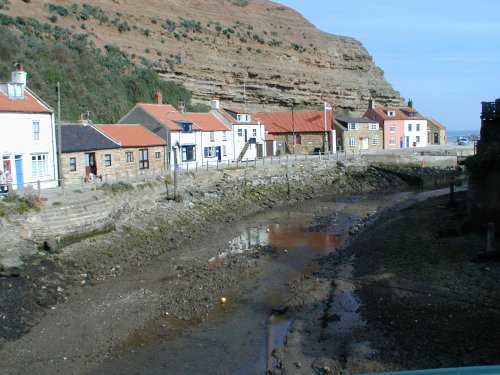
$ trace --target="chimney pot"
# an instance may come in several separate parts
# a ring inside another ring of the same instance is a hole
[[[163,104],[162,95],[161,91],[159,90],[158,90],[155,95],[154,102],[156,104]]]
[[[211,109],[214,110],[219,110],[220,107],[219,100],[212,100],[211,105]]]
[[[180,102],[179,100],[179,108],[178,108],[181,113],[184,114],[185,112],[185,102],[181,100]]]
[[[372,99],[370,99],[369,102],[369,109],[375,109],[375,101]]]
[[[408,107],[411,108],[413,108],[413,103],[411,99],[409,99],[408,103]]]

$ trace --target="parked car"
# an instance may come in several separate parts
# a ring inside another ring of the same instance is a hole
[[[457,144],[460,145],[464,145],[464,146],[469,144],[469,141],[467,137],[459,136],[457,138]]]

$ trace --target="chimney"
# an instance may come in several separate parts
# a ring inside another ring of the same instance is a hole
[[[87,109],[83,109],[81,113],[80,122],[82,125],[87,126],[91,124],[90,115],[90,111]]]
[[[23,71],[22,65],[20,63],[16,63],[15,65],[15,69],[16,70],[11,73],[11,79],[12,83],[19,84],[20,84],[25,87],[26,86],[27,78],[27,73]]]
[[[185,113],[185,102],[181,100],[180,102],[179,100],[179,106],[178,110],[183,114]]]
[[[372,99],[370,99],[369,102],[369,109],[375,109],[375,101]]]
[[[408,106],[409,108],[413,108],[413,103],[411,99],[409,99],[408,102]]]
[[[162,95],[161,91],[159,89],[155,94],[154,100],[154,104],[163,104]]]
[[[211,110],[219,110],[220,108],[219,100],[212,100],[211,105]]]

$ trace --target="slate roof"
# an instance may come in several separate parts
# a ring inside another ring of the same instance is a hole
[[[429,125],[433,125],[438,128],[442,130],[446,130],[446,127],[444,126],[434,119],[431,118],[427,118],[428,123]]]
[[[98,129],[120,144],[123,147],[159,146],[163,146],[167,143],[164,140],[140,125],[93,125]]]
[[[67,153],[71,152],[88,151],[120,148],[120,145],[104,135],[92,126],[88,125],[61,125],[61,151]]]
[[[416,110],[414,108],[408,107],[401,107],[400,110],[407,116],[407,120],[412,120],[416,119],[417,120],[426,120],[426,117],[422,115]],[[413,114],[413,117],[410,116],[410,114]]]
[[[343,123],[374,123],[377,121],[368,118],[366,117],[358,118],[360,117],[341,117],[343,118],[338,118],[337,120]]]
[[[324,111],[297,111],[293,112],[293,119],[291,110],[286,112],[255,113],[255,118],[262,122],[265,126],[268,133],[292,133],[293,131],[302,133],[311,132],[324,132],[325,124]],[[327,111],[327,131],[332,130],[333,116],[333,111]]]
[[[4,92],[0,92],[0,112],[9,112],[32,113],[52,113],[52,110],[47,106],[42,103],[30,90],[26,88],[24,92],[24,98],[22,99],[17,98],[13,99],[9,98]]]
[[[229,131],[230,129],[223,123],[212,113],[194,113],[190,112],[186,113],[186,117],[193,121],[202,131]]]

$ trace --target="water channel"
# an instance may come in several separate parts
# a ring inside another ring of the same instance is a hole
[[[254,268],[233,287],[223,292],[228,302],[216,305],[207,320],[196,324],[185,322],[169,322],[170,326],[177,325],[177,334],[163,333],[160,325],[146,326],[141,337],[149,337],[131,353],[103,363],[93,370],[91,374],[242,374],[265,374],[268,368],[272,350],[282,345],[291,321],[286,313],[281,315],[273,314],[273,309],[281,305],[285,305],[290,298],[290,283],[300,275],[311,274],[319,267],[317,259],[336,250],[349,236],[349,232],[380,209],[412,198],[415,194],[409,191],[348,197],[324,198],[310,201],[291,208],[283,208],[257,214],[238,223],[226,233],[238,233],[232,238],[228,238],[225,248],[214,249],[213,257],[207,260],[207,267],[217,267],[237,252],[251,251],[254,245],[271,246],[276,250],[272,256],[262,257],[258,267]],[[349,301],[353,313],[342,319],[360,325],[356,312],[357,302],[351,290],[349,296],[339,296]]]

